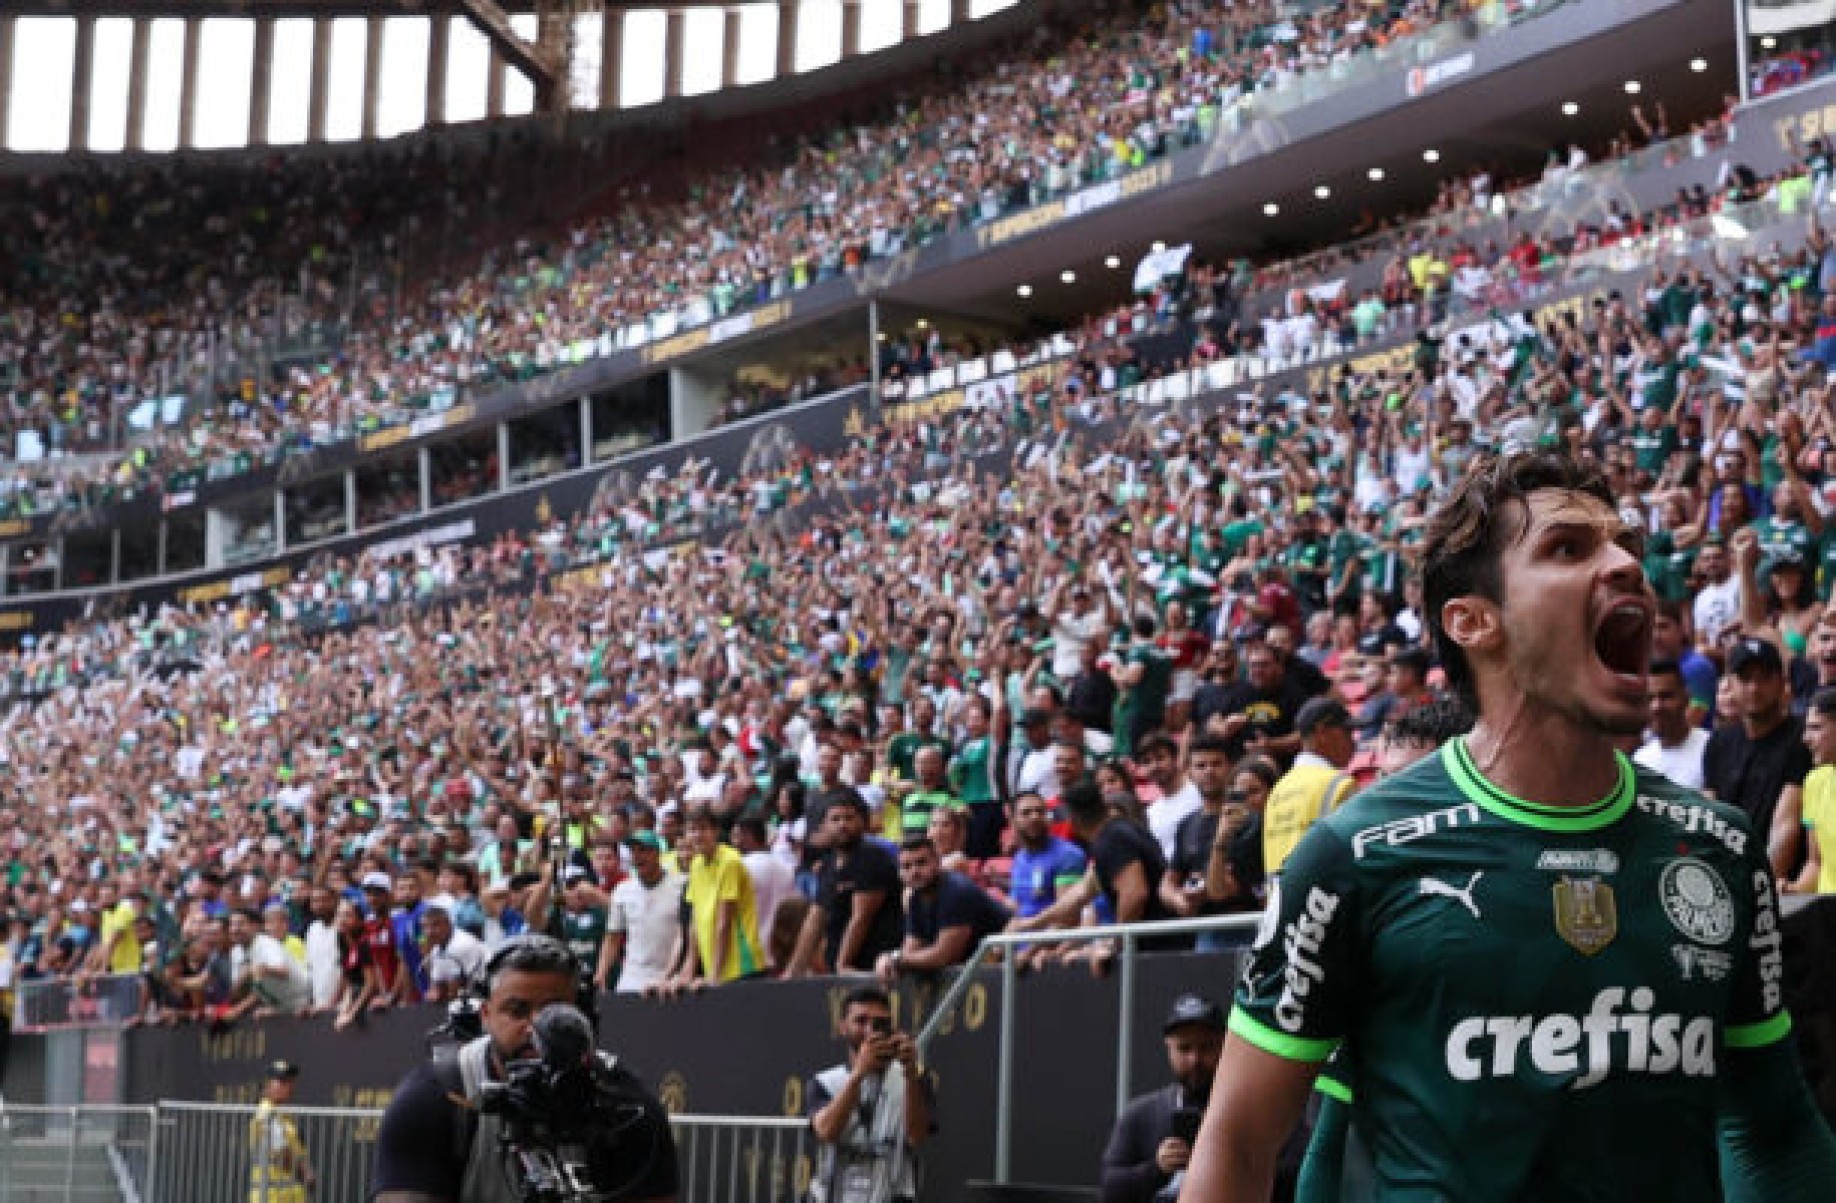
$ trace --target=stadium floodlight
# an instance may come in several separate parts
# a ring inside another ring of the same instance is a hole
[[[1118,269],[1121,265],[1121,260],[1119,256],[1112,254],[1107,256],[1104,262],[1106,267],[1112,270]]]
[[[1325,184],[1319,184],[1314,189],[1314,194],[1318,199],[1323,200],[1328,199],[1331,194],[1331,188]]]
[[[1561,111],[1564,116],[1572,117],[1577,115],[1579,110],[1579,106],[1577,102],[1571,100],[1563,103],[1561,107]]]
[[[1271,201],[1265,203],[1262,208],[1264,214],[1269,217],[1273,217],[1279,214],[1280,208],[1276,202]]]
[[[1385,178],[1386,174],[1383,168],[1374,166],[1367,170],[1367,177],[1373,182],[1382,182]]]
[[[1060,276],[1061,282],[1067,285],[1075,284],[1077,278],[1074,270],[1070,269],[1065,269]]]
[[[1165,252],[1166,248],[1166,243],[1161,240],[1157,240],[1151,244],[1151,251],[1157,255]]]
[[[1018,296],[1022,298],[1031,298],[1033,291],[1031,284],[1019,284],[1016,290]]]
[[[1777,38],[1771,35],[1767,35],[1761,39],[1761,48],[1767,50],[1772,50],[1776,48],[1777,44]]]
[[[1637,80],[1633,79],[1628,79],[1623,85],[1624,91],[1629,95],[1636,95],[1640,93],[1642,89],[1641,83]]]
[[[1690,70],[1694,73],[1700,74],[1707,71],[1708,63],[1706,59],[1702,57],[1696,57],[1691,60],[1689,64]]]
[[[1422,157],[1425,162],[1430,163],[1437,163],[1440,159],[1440,152],[1433,148],[1427,148],[1422,153]]]

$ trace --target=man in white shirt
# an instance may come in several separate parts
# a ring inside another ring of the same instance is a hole
[[[1110,625],[1107,595],[1103,596],[1100,604],[1092,599],[1091,592],[1083,582],[1068,577],[1059,587],[1051,602],[1053,646],[1053,674],[1059,681],[1069,681],[1081,671],[1083,649],[1086,644],[1102,635]]]
[[[1688,721],[1690,700],[1680,668],[1675,661],[1659,661],[1651,665],[1648,676],[1650,725],[1647,740],[1634,754],[1633,759],[1638,765],[1651,769],[1690,789],[1701,790],[1704,786],[1703,764],[1710,733]]]
[[[1693,605],[1694,626],[1701,644],[1712,648],[1719,639],[1723,629],[1739,618],[1742,606],[1742,591],[1741,578],[1732,572],[1727,549],[1718,543],[1708,543],[1699,553],[1696,566],[1708,582],[1699,590]]]
[[[1143,740],[1138,753],[1146,774],[1161,796],[1150,805],[1147,813],[1149,828],[1170,863],[1176,848],[1178,827],[1185,818],[1201,808],[1203,800],[1196,786],[1186,778],[1180,767],[1178,746],[1166,736],[1154,733]]]
[[[795,891],[795,874],[791,865],[770,851],[770,845],[764,822],[760,818],[748,816],[737,820],[734,829],[734,843],[742,855],[742,861],[753,882],[761,942],[768,957],[776,913],[781,902]]]
[[[424,909],[420,920],[425,948],[423,966],[427,981],[425,997],[428,1002],[446,1002],[462,994],[481,977],[488,955],[483,941],[453,924],[450,908],[430,903]]]
[[[261,930],[259,917],[251,910],[233,911],[229,920],[232,976],[239,997],[228,1017],[234,1019],[256,1009],[284,1014],[299,1014],[309,1005],[311,994],[306,968],[292,957],[281,942]]]
[[[337,896],[326,886],[314,886],[309,897],[309,908],[312,918],[304,937],[311,1003],[315,1011],[329,1009],[337,996],[342,977],[341,957],[335,923]]]
[[[638,830],[626,840],[633,871],[615,887],[610,899],[606,933],[595,977],[595,987],[604,989],[613,967],[617,966],[616,993],[624,994],[642,993],[663,983],[677,957],[682,931],[683,876],[666,870],[662,862],[663,842],[653,830]]]

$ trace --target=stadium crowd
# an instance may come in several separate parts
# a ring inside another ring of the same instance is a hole
[[[1219,273],[1200,264],[1069,338],[1070,352],[987,403],[871,427],[833,458],[795,457],[726,483],[692,463],[521,537],[337,563],[278,592],[211,609],[84,624],[6,657],[13,704],[0,731],[6,954],[22,978],[134,979],[136,1017],[230,1022],[246,1012],[314,1010],[346,1026],[374,1009],[450,994],[491,946],[526,925],[556,925],[607,987],[670,994],[755,975],[848,970],[892,976],[954,964],[988,930],[1256,909],[1261,882],[1309,823],[1374,767],[1386,732],[1445,721],[1408,558],[1428,505],[1484,449],[1553,444],[1597,460],[1647,541],[1646,570],[1664,603],[1648,759],[1744,805],[1764,831],[1812,830],[1809,850],[1785,846],[1775,866],[1791,888],[1818,888],[1835,748],[1801,734],[1826,730],[1818,687],[1836,682],[1835,438],[1829,370],[1836,367],[1836,254],[1811,207],[1802,245],[1699,260],[1659,253],[1642,286],[1533,316],[1441,305],[1407,354],[1322,373],[1315,388],[1253,385],[1219,409],[1141,406],[1133,383],[1222,357]],[[1282,335],[1291,362],[1358,344],[1357,302],[1300,295]],[[1299,355],[1293,337],[1318,304],[1333,343]],[[1460,268],[1444,262],[1421,299],[1451,293]],[[1549,277],[1530,274],[1511,295],[1532,305]],[[1796,197],[1809,176],[1755,185]],[[1673,242],[1626,230],[1641,252]]]
[[[378,156],[331,175],[278,162],[168,188],[158,174],[86,172],[14,183],[0,198],[0,361],[12,364],[0,439],[31,431],[48,453],[120,447],[127,415],[181,393],[202,400],[103,469],[46,464],[9,484],[13,510],[36,513],[164,487],[171,476],[230,474],[289,452],[450,405],[467,391],[518,380],[609,350],[626,328],[645,324],[658,334],[784,295],[962,228],[1117,175],[1203,139],[1308,73],[1344,73],[1359,55],[1475,14],[1508,21],[1549,6],[1520,0],[1329,5],[1289,18],[1274,2],[1122,5],[1093,26],[1043,27],[1023,47],[997,47],[952,76],[902,93],[876,116],[783,139],[757,163],[711,169],[668,198],[627,186],[610,215],[502,237],[466,271],[421,272],[409,246],[438,245],[440,265],[467,261],[449,243],[502,200],[547,191],[506,183],[541,170],[574,183],[591,173],[576,160],[543,165],[530,147],[487,155],[483,195],[470,191],[473,157]]]

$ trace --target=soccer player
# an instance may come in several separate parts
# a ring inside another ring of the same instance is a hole
[[[1207,1202],[1268,1198],[1278,1151],[1295,1124],[1322,1060],[1346,1045],[1355,1127],[1371,1158],[1375,1198],[1716,1200],[1823,1198],[1836,1175],[1836,1144],[1815,1110],[1788,1038],[1779,920],[1764,843],[1741,813],[1635,769],[1613,746],[1644,728],[1653,605],[1635,532],[1622,521],[1600,476],[1560,456],[1528,454],[1476,462],[1429,524],[1422,553],[1426,619],[1450,681],[1476,709],[1475,730],[1320,820],[1287,861],[1238,992],[1215,1087],[1182,1198]]]

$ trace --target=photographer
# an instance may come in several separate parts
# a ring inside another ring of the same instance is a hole
[[[552,1017],[571,1014],[587,1053],[591,1030],[573,1006],[579,996],[579,964],[565,946],[546,936],[521,936],[507,943],[486,965],[481,1021],[485,1034],[459,1047],[456,1057],[418,1066],[401,1083],[380,1124],[372,1182],[373,1203],[517,1203],[527,1195],[506,1173],[507,1152],[527,1153],[535,1137],[572,1121],[582,1128],[578,1142],[565,1131],[551,1145],[534,1142],[535,1151],[559,1155],[568,1144],[584,1143],[585,1170],[596,1192],[587,1198],[675,1203],[678,1166],[667,1117],[649,1090],[631,1072],[602,1058],[578,1057],[550,1069],[558,1051],[539,1042],[542,1030],[571,1034]],[[579,1078],[585,1078],[591,1096],[574,1103]],[[564,1088],[571,1100],[558,1106]]]
[[[1102,1160],[1101,1196],[1104,1203],[1157,1203],[1177,1198],[1222,1049],[1226,1028],[1225,1013],[1218,1004],[1193,993],[1177,998],[1162,1028],[1174,1083],[1131,1100],[1115,1124]]]
[[[820,1153],[810,1192],[813,1203],[908,1203],[916,1196],[915,1151],[934,1129],[934,1102],[929,1075],[918,1066],[916,1046],[908,1035],[894,1032],[889,996],[883,991],[871,986],[857,988],[848,995],[842,1013],[842,1035],[848,1046],[847,1060],[812,1077],[806,1087],[807,1108]]]

